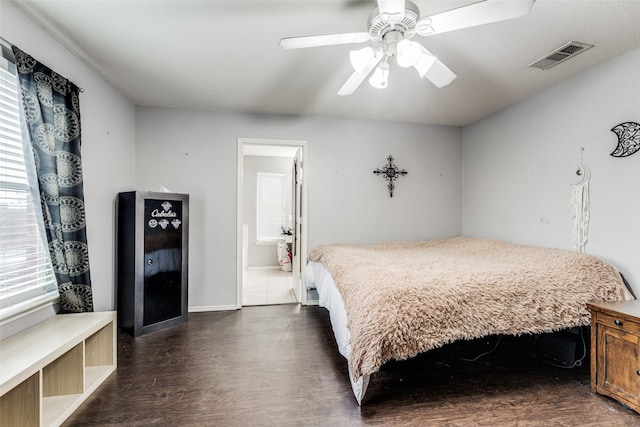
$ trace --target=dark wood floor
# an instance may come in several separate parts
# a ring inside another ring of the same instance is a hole
[[[640,425],[640,415],[609,399],[590,392],[588,366],[572,369],[555,368],[530,357],[503,341],[494,352],[474,362],[465,362],[460,358],[472,358],[496,343],[490,339],[469,343],[455,344],[408,361],[389,363],[373,376],[363,407],[358,406],[351,392],[345,361],[337,350],[326,311],[320,307],[281,306],[245,307],[235,312],[191,313],[186,323],[136,338],[118,333],[118,370],[66,421],[65,426],[367,426],[625,426]]]

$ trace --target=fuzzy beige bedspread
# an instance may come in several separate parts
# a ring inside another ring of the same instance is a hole
[[[458,237],[424,242],[391,242],[375,245],[335,245],[319,246],[310,252],[308,260],[322,263],[331,274],[342,296],[347,314],[351,350],[349,361],[354,378],[376,372],[387,361],[405,359],[456,340],[477,338],[494,334],[518,334],[547,332],[588,324],[590,318],[585,302],[631,299],[616,268],[593,256],[572,251],[517,245],[495,240]]]

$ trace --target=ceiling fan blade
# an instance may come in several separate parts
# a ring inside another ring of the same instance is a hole
[[[422,54],[419,60],[414,63],[413,66],[418,72],[420,76],[429,79],[436,87],[441,88],[451,83],[458,76],[451,70],[434,55],[422,46]]]
[[[436,87],[441,88],[451,83],[458,76],[437,58],[433,64],[428,70],[425,74],[424,77],[430,80]]]
[[[378,8],[379,14],[382,20],[388,23],[397,23],[401,22],[404,17],[405,5],[405,0],[378,0]]]
[[[313,47],[322,46],[365,42],[371,40],[371,35],[367,32],[358,32],[354,33],[349,33],[313,36],[291,37],[281,39],[279,44],[284,49],[292,49]]]
[[[473,4],[419,19],[416,26],[418,35],[427,36],[486,24],[516,18],[528,14],[536,0],[512,0],[508,1],[500,0],[485,0]]]
[[[343,96],[352,94],[361,84],[382,59],[385,56],[377,53],[371,61],[365,66],[361,72],[354,72],[343,85],[337,93],[339,96]]]

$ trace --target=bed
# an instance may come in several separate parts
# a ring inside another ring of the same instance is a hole
[[[402,360],[458,340],[469,340],[491,335],[519,335],[551,332],[590,324],[590,316],[586,306],[587,301],[612,301],[634,299],[615,267],[594,256],[573,251],[513,244],[497,240],[461,237],[423,242],[388,242],[371,245],[323,245],[312,250],[308,255],[307,287],[317,289],[320,306],[327,308],[339,351],[347,360],[352,388],[358,404],[362,404],[371,376],[389,360]]]

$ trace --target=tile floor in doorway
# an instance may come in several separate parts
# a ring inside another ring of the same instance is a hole
[[[291,272],[285,272],[279,267],[271,268],[250,268],[244,271],[243,282],[243,306],[281,304],[297,303],[292,287],[293,279]]]

